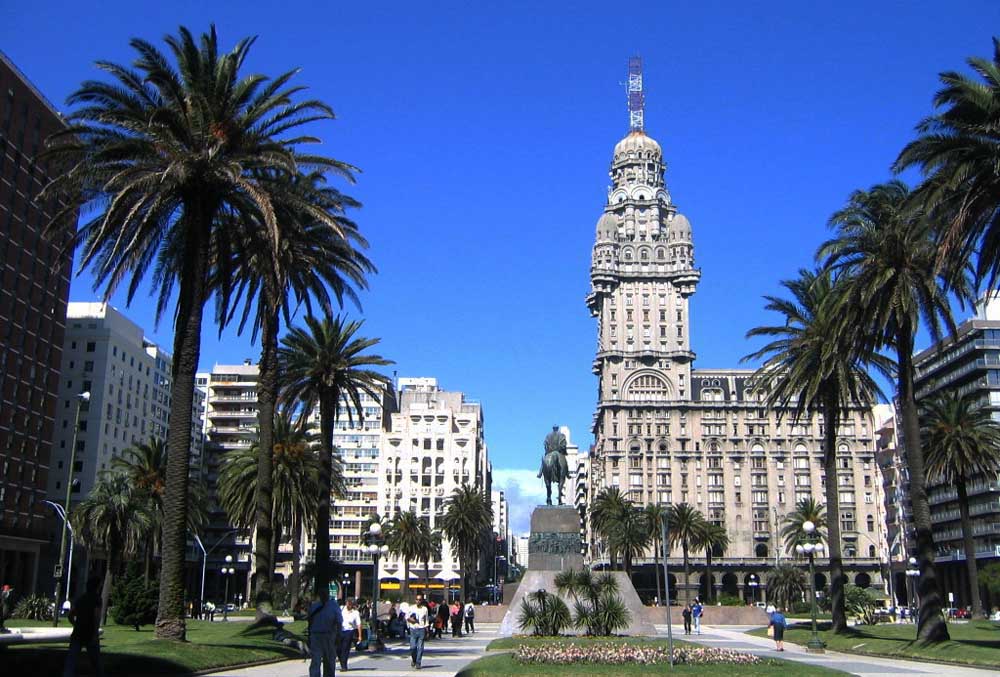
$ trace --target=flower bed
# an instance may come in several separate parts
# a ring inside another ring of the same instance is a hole
[[[645,646],[638,644],[618,644],[614,643],[582,645],[569,643],[537,646],[520,645],[514,653],[514,660],[523,664],[555,664],[559,665],[583,663],[620,665],[631,664],[647,665],[669,663],[669,650],[662,646]],[[743,665],[762,664],[764,660],[755,655],[727,649],[711,648],[691,648],[683,647],[674,650],[674,663],[694,665],[725,664]]]

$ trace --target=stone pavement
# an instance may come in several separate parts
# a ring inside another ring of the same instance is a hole
[[[752,627],[734,626],[703,626],[703,634],[686,636],[675,632],[674,638],[710,646],[744,651],[766,657],[777,658],[840,670],[861,677],[900,677],[904,675],[917,675],[959,677],[996,677],[997,671],[989,669],[980,669],[888,658],[879,658],[828,651],[822,654],[807,653],[804,647],[786,642],[784,652],[775,652],[773,640],[745,634]],[[666,626],[656,626],[660,635],[666,635]]]
[[[451,677],[468,664],[484,655],[487,644],[498,637],[499,624],[477,624],[477,633],[453,639],[450,635],[426,642],[421,671],[414,670],[410,666],[408,643],[401,643],[397,640],[390,640],[385,652],[374,654],[352,652],[349,662],[349,670],[344,674],[337,665],[337,675],[343,674],[376,677]],[[309,665],[308,660],[295,659],[251,668],[229,669],[211,673],[212,677],[307,677]]]

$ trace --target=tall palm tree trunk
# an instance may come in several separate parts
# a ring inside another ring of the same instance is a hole
[[[331,480],[332,475],[333,437],[337,404],[337,395],[325,392],[320,398],[321,440],[320,488],[321,494],[317,512],[315,537],[316,549],[315,559],[316,565],[316,574],[314,588],[317,595],[328,589],[331,574],[330,567],[330,543],[329,536]]]
[[[261,303],[268,307],[261,315],[261,340],[262,348],[258,371],[258,428],[259,432],[255,502],[255,516],[256,538],[254,599],[256,608],[256,623],[272,616],[272,583],[275,561],[273,554],[276,544],[273,532],[272,514],[273,508],[273,482],[274,418],[278,387],[277,353],[278,341],[278,315],[274,307],[272,290],[266,289]]]
[[[430,602],[429,589],[430,581],[429,568],[429,560],[423,560],[424,568],[424,597],[426,602]]]
[[[684,572],[685,598],[687,603],[690,603],[691,599],[690,588],[690,567],[688,549],[688,544],[685,539],[682,543],[683,566]]]
[[[410,559],[404,557],[404,574],[401,589],[401,594],[403,601],[407,601],[409,592]]]
[[[713,601],[715,597],[715,587],[713,583],[712,556],[710,547],[706,549],[706,571],[705,575],[706,579],[706,600],[709,602]]]
[[[664,599],[661,586],[660,565],[660,555],[659,540],[655,535],[653,540],[654,554],[654,571],[657,593],[657,598],[661,604],[664,604]],[[669,607],[669,601],[668,599],[665,605]]]
[[[836,450],[836,438],[840,415],[839,399],[836,392],[828,392],[824,398],[823,410],[824,420],[824,449],[825,497],[827,505],[827,520],[832,624],[832,630],[838,634],[847,633],[847,623],[844,592],[844,579],[840,525],[839,486]]]
[[[956,482],[964,550],[972,604],[972,612],[973,618],[981,619],[985,617],[981,598],[975,545],[968,504],[968,496],[965,475],[960,475]]]
[[[938,642],[950,639],[948,629],[942,615],[942,599],[934,560],[935,554],[930,508],[926,492],[924,460],[920,444],[919,421],[914,391],[912,355],[913,351],[913,332],[909,326],[900,326],[897,338],[897,363],[899,367],[899,397],[902,422],[903,442],[909,473],[909,491],[913,515],[918,563],[920,574],[917,580],[920,603],[919,607],[917,637],[924,642]]]
[[[162,558],[156,626],[156,638],[183,641],[186,636],[184,609],[185,586],[184,569],[187,534],[187,509],[192,408],[196,374],[200,357],[200,339],[207,284],[208,243],[207,236],[216,207],[192,200],[195,204],[187,212],[189,216],[184,261],[180,279],[173,351],[174,359],[172,371],[171,400],[167,437],[167,458],[163,499]]]
[[[301,543],[302,537],[302,526],[300,516],[296,513],[293,518],[292,535],[292,552],[291,573],[289,577],[290,597],[289,604],[294,613],[299,600],[300,576]]]

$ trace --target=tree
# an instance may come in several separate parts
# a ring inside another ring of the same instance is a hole
[[[409,590],[410,565],[412,561],[420,560],[426,552],[425,532],[423,522],[414,511],[406,511],[398,514],[389,524],[386,536],[386,543],[390,553],[402,558],[404,567],[401,589],[401,593],[404,601],[407,599]]]
[[[662,531],[667,518],[667,508],[662,504],[650,503],[644,507],[646,523],[654,552],[654,564],[657,594],[657,599],[668,607],[670,600],[665,598],[662,592],[660,559],[662,554]],[[669,597],[669,589],[666,596]]]
[[[574,597],[574,624],[579,628],[586,628],[587,636],[608,636],[629,626],[631,615],[620,596],[618,582],[612,573],[595,574],[589,569],[585,567],[578,570],[570,569],[557,573],[554,580],[556,587],[560,594]]]
[[[938,111],[921,121],[916,128],[919,136],[902,150],[892,169],[898,172],[917,166],[925,178],[912,194],[912,201],[940,227],[936,265],[941,268],[961,266],[975,259],[976,276],[981,280],[988,279],[991,289],[1000,269],[1000,175],[996,170],[1000,149],[1000,60],[1000,40],[993,37],[993,59],[971,57],[966,62],[979,78],[965,76],[952,70],[939,75],[943,87],[934,95],[933,104]]]
[[[269,246],[272,233],[263,218],[257,219],[255,228],[245,229],[247,236],[227,268],[232,270],[236,281],[231,311],[234,315],[240,300],[244,300],[239,332],[251,321],[253,338],[260,334],[261,346],[258,380],[259,449],[269,449],[274,441],[273,423],[278,392],[278,333],[281,320],[290,326],[292,309],[304,305],[312,315],[314,298],[324,313],[332,314],[334,297],[342,308],[345,296],[360,307],[355,288],[362,289],[367,286],[365,275],[375,268],[360,250],[368,245],[354,224],[344,216],[346,208],[360,206],[356,201],[325,185],[325,176],[318,171],[307,175],[283,173],[273,181],[282,187],[273,202],[277,232],[273,246]],[[257,464],[256,529],[256,553],[255,602],[259,622],[270,613],[274,562],[272,555],[273,535],[270,520],[272,481],[272,455],[262,453]],[[340,175],[353,180],[352,167],[343,163],[335,163]],[[226,325],[230,317],[219,318],[220,327]]]
[[[767,393],[767,404],[791,407],[796,419],[811,417],[814,411],[822,411],[824,427],[823,451],[826,501],[832,515],[839,515],[839,491],[837,461],[837,434],[842,413],[853,408],[870,407],[878,387],[866,369],[869,365],[888,377],[892,364],[884,357],[866,349],[858,334],[841,322],[840,299],[844,286],[828,270],[810,271],[802,269],[797,278],[781,282],[790,295],[790,300],[768,295],[766,309],[778,313],[782,321],[780,325],[756,327],[748,332],[747,337],[763,336],[773,340],[745,359],[765,359],[753,378],[753,387]],[[839,520],[833,519],[829,525],[829,554],[831,581],[832,629],[836,634],[848,631],[843,594],[844,579]]]
[[[163,554],[156,637],[184,640],[184,567],[192,402],[199,357],[204,306],[213,292],[220,295],[222,307],[228,307],[231,271],[209,272],[212,266],[228,266],[230,253],[244,240],[241,230],[260,214],[274,234],[273,175],[296,170],[299,146],[319,139],[302,134],[301,126],[332,117],[332,110],[320,101],[295,99],[302,88],[288,84],[296,71],[287,72],[272,80],[262,75],[240,75],[254,39],[243,39],[229,52],[221,52],[214,26],[197,40],[184,26],[166,39],[167,54],[145,40],[133,39],[130,43],[138,55],[131,68],[101,60],[97,65],[110,79],[85,81],[68,101],[77,108],[68,116],[66,129],[51,136],[48,153],[51,160],[66,168],[47,187],[46,196],[65,200],[51,224],[59,224],[83,201],[83,213],[92,214],[80,227],[77,237],[83,244],[81,266],[93,268],[96,282],[108,299],[124,279],[129,278],[127,299],[130,303],[150,269],[157,296],[157,318],[162,316],[176,297],[166,480],[164,493]],[[326,159],[311,155],[300,158],[313,167],[324,167]],[[223,281],[223,288],[211,289],[210,277]]]
[[[442,536],[439,530],[432,530],[427,520],[420,520],[420,527],[419,558],[424,567],[424,592],[427,597],[430,587],[430,562],[433,560],[440,560],[442,556]]]
[[[121,472],[105,472],[98,478],[88,496],[71,510],[70,517],[77,541],[89,548],[103,551],[107,560],[102,595],[101,620],[106,622],[109,599],[115,577],[120,574],[125,558],[139,551],[153,521],[152,512],[148,497],[133,486],[128,476]]]
[[[568,608],[563,600],[556,595],[543,590],[538,590],[526,594],[522,600],[518,622],[521,630],[530,630],[535,636],[557,636],[573,622]]]
[[[969,510],[968,481],[976,475],[997,476],[1000,471],[1000,424],[993,420],[990,409],[980,404],[975,393],[960,394],[953,389],[921,403],[921,442],[926,454],[926,471],[928,479],[935,479],[956,486],[964,548],[974,618],[985,618],[980,591],[975,542]]]
[[[767,586],[768,599],[773,602],[776,607],[787,609],[796,601],[801,600],[808,587],[807,577],[803,571],[791,565],[779,565],[773,569],[768,579]]]
[[[839,304],[845,326],[851,328],[874,350],[885,347],[895,350],[898,377],[897,398],[901,421],[901,436],[910,477],[910,491],[919,571],[919,607],[917,635],[924,642],[937,642],[949,639],[948,631],[942,615],[942,600],[937,573],[930,508],[927,498],[924,459],[919,437],[919,424],[915,397],[913,355],[916,329],[922,319],[935,341],[940,339],[942,322],[955,331],[948,298],[949,291],[961,300],[969,297],[969,286],[963,271],[935,269],[936,248],[928,222],[912,205],[908,187],[899,180],[852,193],[846,206],[831,217],[830,225],[837,230],[835,237],[822,245],[817,255],[825,260],[825,265],[844,278],[845,289]]]
[[[489,496],[473,486],[463,485],[455,489],[446,502],[444,514],[441,519],[442,531],[448,539],[453,551],[458,554],[463,573],[461,583],[461,598],[466,599],[467,585],[475,569],[479,554],[484,545],[492,535],[492,506]]]
[[[125,576],[119,579],[114,585],[110,601],[115,623],[121,625],[129,625],[139,632],[140,626],[155,622],[158,598],[158,585],[156,581],[148,582],[133,563],[127,567]]]
[[[273,424],[271,504],[268,517],[270,523],[274,525],[274,538],[269,547],[268,560],[273,561],[283,529],[291,535],[293,548],[292,559],[292,607],[297,600],[297,582],[299,562],[301,555],[301,533],[303,524],[315,519],[322,494],[320,483],[321,462],[316,451],[316,437],[297,421],[289,409],[276,412]],[[240,528],[252,530],[256,528],[260,453],[258,443],[246,448],[234,448],[224,455],[218,479],[219,502],[234,525]],[[335,459],[331,466],[331,495],[346,496],[346,488],[341,464]]]
[[[631,501],[616,487],[607,487],[599,492],[593,500],[590,511],[591,521],[593,530],[603,538],[608,547],[611,569],[615,569],[617,552],[611,543],[609,537],[615,523],[625,511],[631,508]]]
[[[825,506],[811,497],[798,500],[794,511],[786,516],[780,533],[786,550],[790,554],[794,553],[795,546],[809,542],[827,543],[827,519]],[[810,535],[803,527],[806,521],[814,523],[814,531]]]
[[[706,523],[702,513],[686,502],[669,506],[668,513],[669,537],[671,546],[680,545],[682,550],[685,585],[686,602],[690,603],[691,599],[690,588],[690,572],[689,551],[693,544],[698,543],[702,538]]]
[[[632,563],[635,557],[642,554],[648,548],[651,538],[650,531],[645,512],[642,508],[630,505],[608,529],[608,541],[614,551],[621,554],[626,575],[631,579],[632,571]]]
[[[979,572],[980,583],[988,590],[991,595],[1000,596],[1000,562],[996,562],[988,565]]]
[[[874,625],[876,622],[875,617],[875,613],[877,606],[877,601],[873,595],[866,589],[853,585],[845,585],[845,591],[846,609],[849,614],[859,619],[862,624],[867,625]]]
[[[704,550],[706,561],[705,577],[707,594],[706,599],[710,602],[715,599],[715,587],[713,583],[712,559],[716,550],[721,554],[730,546],[730,540],[724,525],[706,522],[703,529],[694,545],[697,548]]]
[[[282,397],[288,403],[300,403],[304,412],[311,412],[319,405],[321,454],[320,497],[329,497],[331,492],[336,451],[333,445],[333,430],[342,409],[352,423],[355,416],[363,423],[364,413],[361,398],[364,393],[380,402],[390,380],[370,368],[391,365],[392,361],[365,351],[379,343],[379,339],[357,336],[363,322],[325,316],[321,321],[310,315],[305,318],[307,329],[295,327],[284,337],[278,353],[279,369],[284,381]],[[316,574],[314,584],[317,593],[327,589],[330,578],[330,546],[329,537],[330,503],[329,498],[321,498],[316,515],[315,539],[316,549]]]

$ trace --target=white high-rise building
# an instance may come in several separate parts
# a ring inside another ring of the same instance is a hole
[[[483,410],[479,403],[469,400],[460,392],[440,390],[436,378],[400,378],[398,382],[398,411],[391,414],[389,427],[382,436],[378,493],[378,513],[389,519],[403,511],[413,511],[434,529],[439,528],[446,502],[455,489],[463,485],[471,485],[490,496],[490,470],[483,426]],[[455,584],[463,572],[457,557],[444,539],[441,560],[431,562],[432,584],[451,582]],[[393,590],[404,574],[402,560],[392,555],[380,559],[380,577],[384,590]],[[411,583],[420,586],[419,563],[411,563]]]
[[[74,500],[82,499],[90,492],[100,472],[109,469],[112,461],[134,445],[149,443],[151,439],[165,440],[169,421],[170,401],[171,356],[145,337],[141,328],[107,303],[68,303],[60,388],[60,399],[56,414],[56,430],[48,493],[54,500],[63,501],[77,405],[77,395],[82,392],[90,392],[90,401],[80,407],[80,427],[74,459]],[[199,465],[202,451],[201,399],[196,396],[193,408],[191,447],[191,464]]]

